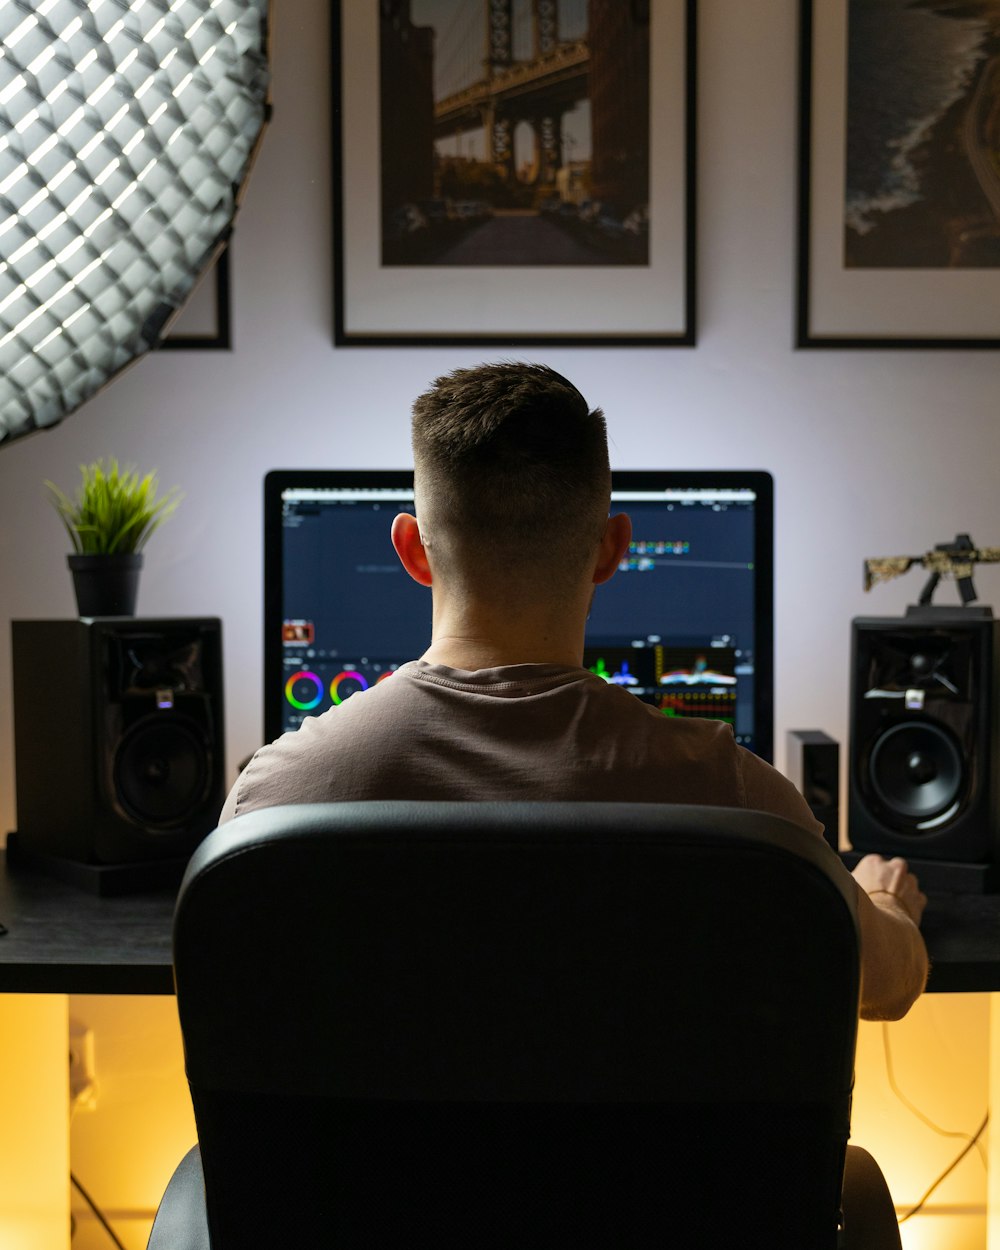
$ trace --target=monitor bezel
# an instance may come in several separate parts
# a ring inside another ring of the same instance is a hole
[[[773,763],[774,705],[774,494],[772,474],[763,470],[624,470],[612,470],[612,491],[660,491],[702,489],[749,489],[755,493],[754,556],[757,591],[754,608],[754,647],[757,700],[754,730],[754,754]],[[336,470],[332,469],[274,469],[265,474],[263,505],[263,709],[265,742],[273,741],[282,731],[282,706],[276,692],[281,692],[282,658],[280,622],[282,618],[282,497],[285,490],[294,487],[309,489],[378,488],[413,490],[413,469]]]

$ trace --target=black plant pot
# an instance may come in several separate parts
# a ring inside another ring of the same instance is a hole
[[[140,573],[143,561],[143,553],[114,553],[110,554],[69,554],[67,560],[72,573],[79,615],[83,617],[116,616],[131,616],[135,613]]]

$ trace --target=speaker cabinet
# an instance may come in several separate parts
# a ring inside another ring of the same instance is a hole
[[[835,852],[839,850],[839,801],[840,747],[837,741],[821,730],[789,730],[786,739],[786,775],[799,790],[816,819],[823,823],[825,839]]]
[[[87,864],[120,865],[185,858],[215,825],[225,797],[221,621],[214,619],[111,617],[12,622],[17,844],[20,852]]]
[[[971,865],[996,863],[1000,858],[997,801],[998,725],[997,656],[998,624],[985,609],[912,608],[905,618],[857,618],[853,623],[849,815],[849,836],[854,850],[904,856],[909,860],[942,861]]]

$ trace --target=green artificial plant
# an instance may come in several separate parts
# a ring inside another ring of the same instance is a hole
[[[158,500],[156,471],[141,476],[133,465],[120,468],[116,459],[109,458],[106,465],[103,459],[81,467],[81,483],[73,499],[48,480],[44,483],[71,539],[75,553],[83,554],[118,554],[138,552],[158,526],[171,515],[182,497],[175,486]]]

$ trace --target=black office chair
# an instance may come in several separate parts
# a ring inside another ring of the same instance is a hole
[[[763,1246],[793,1250],[868,1243],[837,1238],[858,1014],[858,935],[851,883],[825,843],[774,817],[739,810],[635,804],[374,802],[284,807],[249,814],[211,834],[194,854],[179,895],[174,934],[178,1002],[199,1144],[176,1172],[157,1214],[149,1250],[245,1250],[249,1247],[609,1248]],[[893,1236],[892,1207],[876,1166],[882,1217]]]

